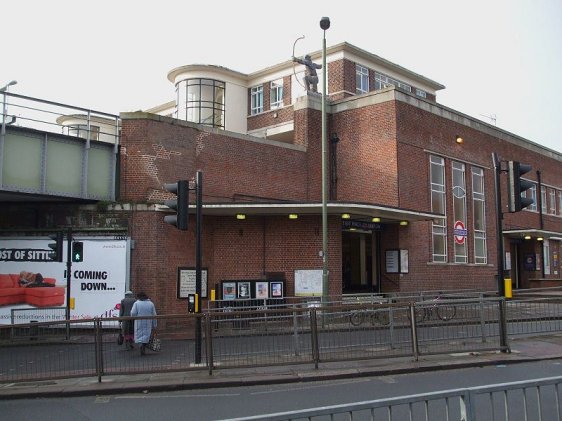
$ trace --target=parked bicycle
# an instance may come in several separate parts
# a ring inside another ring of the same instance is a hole
[[[445,321],[449,321],[453,319],[456,315],[456,307],[451,304],[440,304],[439,302],[443,300],[441,296],[437,296],[437,297],[433,299],[431,305],[415,306],[415,313],[416,321],[420,322],[432,320],[434,311],[439,320]]]
[[[386,326],[390,324],[389,309],[362,309],[354,311],[350,314],[350,323],[355,326],[361,325],[364,321],[369,320],[372,325],[379,325]]]

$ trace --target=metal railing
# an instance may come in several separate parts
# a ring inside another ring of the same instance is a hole
[[[230,419],[221,421],[246,421],[266,419],[270,421],[339,419],[352,420],[375,420],[400,421],[405,420],[416,421],[420,420],[427,421],[455,420],[468,421],[514,421],[525,420],[542,421],[561,420],[562,409],[561,391],[562,377],[551,377],[524,381],[448,390],[347,404],[268,414]]]
[[[6,127],[20,127],[83,138],[88,142],[97,141],[112,143],[117,146],[119,142],[120,117],[112,114],[50,101],[7,92],[2,92],[0,96],[3,111],[2,116],[2,133],[6,132]]]
[[[126,348],[116,344],[120,323],[128,318],[106,318],[65,321],[54,321],[0,326],[0,382],[79,376],[101,376],[109,374],[196,370],[208,370],[210,374],[216,367],[225,368],[299,364],[314,364],[316,368],[322,362],[401,357],[408,356],[417,359],[419,355],[503,349],[498,335],[501,316],[498,299],[483,299],[412,303],[407,305],[400,303],[347,304],[278,307],[235,311],[231,308],[198,314],[157,316],[158,336],[162,341],[162,351],[151,358],[142,358],[139,352],[127,352]],[[436,311],[436,306],[454,306],[456,313],[454,319],[419,318],[420,310]],[[201,319],[202,331],[201,341],[194,337],[196,317]]]
[[[82,320],[55,320],[56,315],[49,312],[61,309],[44,310],[42,320],[37,312],[34,322],[0,326],[0,381],[17,381],[79,376],[101,376],[111,374],[196,370],[208,370],[210,374],[217,368],[249,367],[298,364],[312,364],[316,367],[322,362],[361,360],[380,358],[410,357],[416,360],[423,355],[452,353],[509,350],[508,344],[501,341],[501,325],[506,324],[509,336],[558,332],[562,331],[562,300],[556,298],[506,301],[502,299],[481,297],[477,299],[440,299],[407,303],[374,301],[366,303],[332,303],[304,302],[255,308],[241,308],[224,307],[198,314],[157,316],[158,335],[162,342],[162,351],[151,358],[141,358],[139,351],[131,352],[116,343],[121,322],[128,318],[105,318]],[[194,336],[196,317],[201,319],[202,332],[200,340]]]

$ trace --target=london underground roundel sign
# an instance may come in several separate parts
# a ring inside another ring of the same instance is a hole
[[[464,244],[465,240],[467,236],[467,231],[462,221],[456,221],[454,225],[454,239],[457,244]]]

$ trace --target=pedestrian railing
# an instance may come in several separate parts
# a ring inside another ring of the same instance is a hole
[[[475,387],[447,390],[346,404],[268,414],[230,419],[221,421],[241,421],[264,420],[272,421],[341,419],[350,420],[375,420],[400,421],[404,420],[417,421],[443,421],[447,420],[478,421],[562,420],[561,394],[562,390],[562,377],[551,377],[518,382],[514,382]]]
[[[7,325],[0,325],[0,382],[31,380],[78,376],[97,376],[170,371],[207,370],[211,373],[218,368],[250,367],[274,365],[312,364],[316,367],[323,362],[385,358],[410,357],[417,360],[422,355],[487,351],[509,351],[506,335],[517,335],[559,332],[562,316],[560,299],[505,300],[497,298],[439,298],[414,302],[373,299],[368,301],[306,302],[248,308],[224,307],[198,314],[157,316],[157,333],[162,342],[162,350],[142,357],[138,349],[131,350],[116,344],[121,321],[134,318],[103,318],[83,320],[57,320]],[[194,329],[199,318],[201,330]]]

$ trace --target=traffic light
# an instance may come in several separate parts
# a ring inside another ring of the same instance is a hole
[[[168,215],[164,217],[164,221],[169,224],[176,226],[180,230],[188,230],[188,206],[189,188],[187,180],[181,180],[176,183],[168,183],[164,185],[165,189],[169,192],[176,194],[177,198],[173,200],[167,200],[163,203],[169,207],[176,210],[176,215]]]
[[[76,241],[72,243],[72,262],[82,262],[83,260],[83,242],[76,242]]]
[[[63,241],[64,239],[63,232],[58,232],[48,237],[55,241],[54,243],[48,243],[48,247],[53,250],[48,253],[48,257],[51,261],[62,262],[63,260]]]
[[[532,167],[527,164],[522,164],[517,161],[508,161],[508,206],[509,212],[518,212],[534,203],[534,200],[530,198],[522,197],[521,194],[528,189],[534,186],[533,182],[521,179],[521,175],[525,174],[531,171]]]

